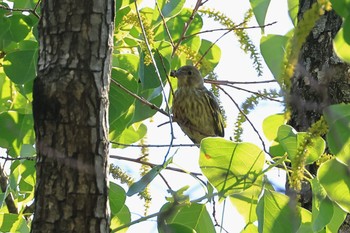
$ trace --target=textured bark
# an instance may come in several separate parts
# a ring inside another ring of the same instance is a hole
[[[324,108],[332,104],[343,103],[350,103],[350,67],[339,59],[336,55],[333,49],[333,43],[332,41],[342,24],[342,20],[333,10],[320,17],[300,52],[299,63],[296,69],[292,82],[291,92],[289,98],[289,102],[292,112],[290,123],[297,131],[306,131],[315,122],[319,119]],[[312,196],[310,184],[304,181],[300,195],[300,199],[302,206],[310,210],[312,206]],[[302,19],[303,13],[317,0],[300,0],[298,19]],[[316,165],[312,165],[307,168],[312,174],[316,174],[318,168]],[[349,232],[346,220],[339,232]]]
[[[109,104],[108,95],[110,81],[111,57],[113,42],[114,18],[114,0],[44,0],[41,6],[42,17],[38,26],[39,34],[39,49],[38,74],[34,82],[33,93],[33,110],[36,138],[37,160],[37,181],[35,193],[35,209],[31,232],[109,232],[108,175],[108,108]]]

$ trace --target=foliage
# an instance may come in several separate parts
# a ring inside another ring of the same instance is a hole
[[[215,227],[223,227],[208,210],[212,204],[215,213],[215,200],[222,202],[229,201],[243,217],[245,224],[244,232],[336,232],[350,210],[350,201],[348,191],[350,180],[348,176],[350,156],[350,106],[345,104],[330,106],[324,110],[324,119],[316,123],[306,132],[297,132],[290,126],[286,125],[287,113],[272,115],[263,121],[263,133],[270,143],[269,148],[261,148],[255,144],[240,141],[242,126],[249,113],[260,101],[280,97],[277,92],[264,90],[252,94],[241,107],[236,124],[234,142],[220,138],[206,138],[201,142],[199,164],[205,180],[188,171],[188,176],[195,177],[204,188],[206,194],[194,200],[190,199],[187,186],[176,191],[169,189],[167,200],[159,211],[134,220],[125,201],[134,194],[141,193],[146,203],[151,199],[145,188],[174,162],[172,158],[165,158],[161,165],[153,164],[147,159],[136,160],[143,164],[142,177],[137,183],[117,165],[111,164],[111,174],[120,183],[111,182],[109,195],[111,214],[111,228],[113,232],[125,232],[129,226],[156,217],[159,232],[215,232]],[[197,65],[204,76],[213,72],[220,60],[221,50],[214,42],[202,38],[201,33],[206,20],[213,20],[223,25],[223,29],[236,35],[243,51],[249,53],[258,75],[262,72],[260,54],[246,32],[248,20],[254,15],[263,30],[266,14],[270,1],[251,0],[252,10],[245,15],[243,24],[236,24],[230,18],[214,9],[208,9],[199,4],[192,9],[184,7],[185,0],[157,0],[154,8],[146,7],[138,10],[138,1],[123,0],[116,2],[116,10],[112,80],[110,92],[110,139],[115,147],[123,148],[144,139],[148,131],[144,120],[151,119],[158,111],[170,118],[172,91],[176,89],[176,81],[168,78],[170,70],[188,64]],[[5,181],[5,188],[0,195],[0,232],[29,232],[32,202],[34,197],[35,175],[35,157],[33,125],[31,104],[38,50],[36,27],[38,22],[38,0],[0,2],[0,105],[0,146],[2,150],[1,178]],[[289,0],[289,15],[297,27],[286,35],[263,35],[261,41],[260,48],[263,59],[284,91],[288,91],[290,78],[301,46],[320,14],[330,9],[329,1],[318,1],[306,14],[304,19],[296,25],[297,1]],[[265,174],[276,167],[292,171],[291,184],[298,191],[302,179],[310,181],[313,193],[313,204],[311,212],[296,205],[291,198],[275,190]],[[335,50],[342,59],[349,62],[349,15],[350,4],[344,0],[331,1],[335,10],[344,19],[344,24],[334,41]],[[319,168],[316,178],[306,171],[305,166],[317,161]],[[222,87],[227,85],[214,78],[214,86]],[[120,181],[127,183],[129,189],[126,193]],[[148,155],[148,150],[143,150],[141,155]],[[165,85],[171,90],[165,93]],[[325,153],[326,144],[330,151]],[[286,166],[289,161],[292,167]],[[326,141],[321,137],[326,135]]]

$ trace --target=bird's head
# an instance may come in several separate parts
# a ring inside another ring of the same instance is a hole
[[[183,66],[176,70],[171,71],[170,76],[178,78],[178,88],[183,87],[194,87],[194,88],[198,87],[202,87],[204,84],[203,78],[202,78],[200,73],[196,67],[192,66]]]

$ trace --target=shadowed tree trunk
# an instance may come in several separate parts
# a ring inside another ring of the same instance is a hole
[[[315,122],[320,119],[323,109],[331,104],[344,103],[350,103],[350,98],[349,65],[341,61],[336,55],[333,49],[333,39],[340,28],[342,24],[342,19],[333,11],[325,13],[317,22],[307,39],[300,52],[299,62],[292,80],[291,94],[289,98],[289,102],[292,112],[290,123],[297,131],[306,131]],[[304,181],[300,195],[300,199],[302,206],[310,210],[312,206],[312,195],[310,185]],[[298,20],[302,18],[305,11],[309,9],[316,0],[300,0],[299,4]],[[339,232],[349,232],[349,218],[347,218]],[[318,168],[316,165],[312,165],[307,168],[311,174],[315,175]]]
[[[38,27],[39,35],[39,53],[38,70],[33,89],[33,110],[36,138],[37,160],[37,179],[35,197],[35,209],[31,232],[109,232],[108,176],[108,109],[109,105],[108,94],[110,81],[111,57],[113,42],[114,16],[114,0],[44,0],[41,5],[42,16]]]

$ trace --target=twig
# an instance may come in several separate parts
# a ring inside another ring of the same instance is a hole
[[[159,56],[161,62],[164,70],[165,75],[166,73],[166,78],[168,82],[170,89],[170,90],[172,94],[172,96],[174,96],[174,92],[169,76],[168,77],[164,62],[163,57],[162,58],[161,54],[158,49],[156,51],[158,56]]]
[[[170,116],[168,112],[167,112],[162,109],[161,109],[155,105],[151,103],[142,97],[139,96],[134,93],[115,80],[113,79],[110,80],[120,88],[130,95],[134,97],[134,98],[138,100],[142,103],[148,106],[152,109],[154,109],[166,116],[168,117]]]
[[[200,6],[202,6],[206,1],[202,3],[202,1],[201,0],[197,0],[196,4],[193,10],[191,15],[186,23],[185,22],[184,28],[180,37],[180,38],[177,43],[173,49],[172,56],[173,56],[183,40],[184,40],[185,36],[186,33],[190,25],[194,19],[195,15],[197,12]]]
[[[145,43],[150,56],[153,64],[154,64],[155,70],[160,83],[160,85],[162,88],[162,92],[165,103],[167,107],[168,111],[170,110],[168,103],[167,97],[165,92],[164,87],[155,59],[153,55],[152,50],[149,43],[141,17],[139,11],[137,1],[135,1],[135,7],[140,26]],[[171,133],[170,145],[164,157],[164,162],[162,163],[165,163],[169,154],[171,147],[171,146],[173,143],[174,137],[174,133],[172,121],[172,118],[169,112],[168,112],[168,116],[170,123],[170,135]]]
[[[208,53],[213,46],[221,39],[231,31],[228,31],[226,32],[213,42],[207,49],[198,61],[196,62],[195,66],[197,66],[203,59]]]
[[[224,92],[231,100],[239,111],[245,118],[251,126],[253,130],[254,130],[258,137],[261,142],[262,145],[265,152],[266,153],[269,155],[271,154],[267,151],[266,146],[263,139],[262,138],[260,134],[254,125],[250,120],[247,115],[243,112],[235,100],[220,86],[217,86],[220,90]]]
[[[0,5],[0,8],[3,9],[10,11],[27,12],[31,13],[32,14],[38,18],[39,18],[41,17],[37,14],[36,10],[38,7],[41,1],[42,0],[39,0],[36,4],[34,8],[35,9],[25,8],[10,8],[3,5]]]
[[[24,160],[35,160],[36,158],[35,156],[29,157],[15,157],[17,158],[8,157],[0,156],[0,159],[9,160],[9,161]]]
[[[159,1],[155,1],[156,6],[161,18],[166,32],[169,38],[170,42],[173,48],[175,46],[171,36],[170,32],[168,28],[164,17],[159,7],[158,2]]]
[[[234,81],[222,80],[218,80],[204,79],[204,82],[207,83],[221,85],[227,85],[232,84],[230,85],[243,84],[262,84],[276,82],[277,84],[277,81],[273,79],[274,80],[270,80],[254,81],[250,81],[244,82]]]
[[[18,211],[13,197],[11,192],[6,192],[8,187],[8,180],[5,174],[2,166],[0,166],[0,185],[2,193],[7,194],[5,201],[7,208],[9,212],[10,213],[14,214],[18,214]]]
[[[156,164],[140,160],[139,158],[135,159],[132,158],[115,155],[110,155],[110,158],[122,160],[133,162],[145,165],[152,167],[158,166],[158,164]],[[165,169],[177,172],[189,174],[196,177],[198,176],[202,176],[202,174],[201,173],[189,172],[183,170],[178,168],[170,167],[166,167]]]
[[[252,91],[247,89],[242,88],[231,85],[226,85],[226,86],[237,89],[238,90],[244,91],[255,95],[264,98],[262,99],[266,99],[280,103],[283,103],[283,101],[269,97],[261,93]]]
[[[154,147],[158,148],[165,147],[169,147],[170,145],[166,144],[160,145],[154,145],[150,144],[144,145],[126,144],[112,141],[109,142],[112,144],[119,145],[119,146],[136,147],[140,148],[149,147]],[[199,146],[196,144],[175,144],[171,145],[173,147],[190,147]]]
[[[236,30],[257,29],[255,28],[264,28],[268,26],[271,26],[277,23],[277,21],[275,21],[273,22],[265,25],[259,26],[254,26],[244,27],[239,27],[246,22],[244,22],[234,27],[230,28],[220,28],[207,30],[194,33],[184,37],[184,39],[188,39],[189,38],[200,34],[209,33],[220,31],[228,31],[230,32]]]

